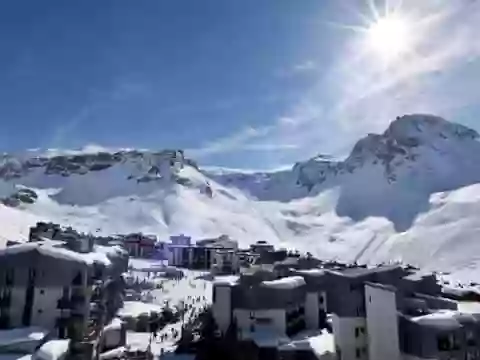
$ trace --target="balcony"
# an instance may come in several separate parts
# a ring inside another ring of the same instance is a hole
[[[69,298],[62,298],[58,300],[57,301],[57,309],[66,310],[71,309],[72,305],[72,303]]]

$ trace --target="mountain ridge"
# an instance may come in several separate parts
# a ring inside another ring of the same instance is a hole
[[[110,234],[142,231],[164,238],[171,234],[186,233],[195,237],[214,237],[225,233],[244,245],[259,240],[267,240],[277,245],[309,251],[320,257],[372,262],[400,260],[426,267],[471,274],[472,269],[480,268],[480,247],[474,240],[480,233],[480,222],[474,216],[480,208],[480,144],[477,131],[432,115],[416,115],[399,116],[382,134],[370,134],[359,140],[345,159],[336,161],[320,156],[296,163],[292,168],[274,172],[254,172],[210,171],[199,166],[180,150],[152,151],[121,150],[115,152],[71,153],[46,157],[20,158],[4,155],[0,160],[0,197],[13,196],[27,201],[12,201],[13,208],[0,205],[0,217],[11,224],[2,236],[9,237],[17,233],[24,238],[25,225],[36,220],[46,220],[72,226],[80,231]]]

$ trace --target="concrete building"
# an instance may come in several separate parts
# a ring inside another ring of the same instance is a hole
[[[221,277],[213,285],[213,314],[221,333],[225,333],[233,324],[240,329],[243,338],[260,329],[286,337],[303,329],[315,330],[325,328],[332,332],[337,359],[383,360],[387,359],[408,360],[433,359],[480,359],[480,313],[463,312],[459,310],[457,302],[443,297],[441,288],[433,274],[425,274],[413,269],[395,265],[370,268],[346,265],[336,270],[316,268],[306,269],[308,263],[288,257],[280,261],[268,260],[265,252],[260,265],[252,268],[238,277]]]
[[[152,235],[146,235],[139,233],[134,233],[123,236],[124,247],[126,248],[130,256],[134,257],[149,258],[155,253],[157,240],[156,236]]]
[[[305,301],[306,285],[304,279],[299,276],[287,277],[275,280],[271,273],[265,272],[258,272],[251,275],[244,275],[240,277],[224,277],[216,281],[213,288],[213,312],[220,332],[225,333],[231,324],[235,323],[241,334],[242,339],[250,338],[256,331],[269,331],[281,335],[293,334],[305,328]]]
[[[213,269],[222,272],[228,268],[237,269],[239,265],[236,253],[238,249],[238,243],[227,236],[223,235],[217,238],[199,240],[193,245],[190,237],[180,235],[170,237],[171,243],[164,246],[168,253],[168,261],[169,265],[196,269],[203,269],[208,270]]]
[[[122,288],[121,273],[127,270],[129,256],[119,248],[109,249],[102,247],[97,252],[81,253],[70,250],[62,242],[45,240],[16,245],[0,250],[0,328],[5,329],[30,326],[36,326],[54,330],[53,335],[62,338],[70,338],[72,347],[99,333],[100,326],[111,318],[122,304],[121,292]]]
[[[179,235],[174,235],[170,236],[170,243],[166,247],[169,253],[168,260],[169,265],[176,266],[182,266],[185,262],[184,257],[188,259],[188,255],[184,256],[187,252],[183,249],[189,249],[192,245],[191,241],[191,237],[181,234]]]
[[[252,252],[260,254],[260,253],[265,252],[270,252],[275,250],[273,245],[269,244],[268,242],[263,240],[259,240],[254,244],[250,245],[250,249]]]
[[[216,274],[237,274],[240,269],[240,260],[239,256],[235,250],[223,249],[219,249],[214,252],[212,262],[212,271]]]

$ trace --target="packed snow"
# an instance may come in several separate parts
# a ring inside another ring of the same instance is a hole
[[[157,336],[153,338],[151,333],[127,331],[127,346],[131,349],[145,349],[150,346],[152,353],[157,356],[161,354],[175,351],[176,343],[180,338],[182,325],[197,314],[206,306],[211,304],[212,286],[210,281],[204,279],[206,272],[182,269],[185,277],[179,278],[164,278],[163,265],[159,261],[132,258],[130,262],[129,276],[140,282],[147,282],[153,285],[152,290],[142,290],[143,301],[126,301],[118,316],[123,317],[135,317],[153,311],[160,313],[165,306],[172,308],[185,309],[185,313],[177,322],[167,325],[158,332]]]

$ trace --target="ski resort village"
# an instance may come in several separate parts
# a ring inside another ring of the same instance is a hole
[[[476,131],[432,115],[408,115],[396,118],[383,134],[371,134],[358,141],[347,158],[338,161],[319,156],[296,164],[290,169],[273,172],[239,172],[216,168],[203,169],[180,150],[87,149],[75,151],[28,152],[0,158],[0,360],[106,360],[110,359],[287,360],[305,359],[368,360],[413,360],[480,359],[480,255],[478,216],[480,209],[480,136]]]
[[[31,228],[28,243],[10,241],[0,254],[0,359],[206,359],[360,359],[367,360],[406,359],[480,359],[480,295],[473,286],[449,287],[439,274],[423,272],[416,267],[390,263],[374,266],[320,260],[308,253],[276,248],[265,241],[258,241],[242,250],[236,241],[224,235],[217,238],[192,240],[188,235],[178,235],[164,241],[140,233],[107,237],[88,235],[51,223],[40,222]]]

